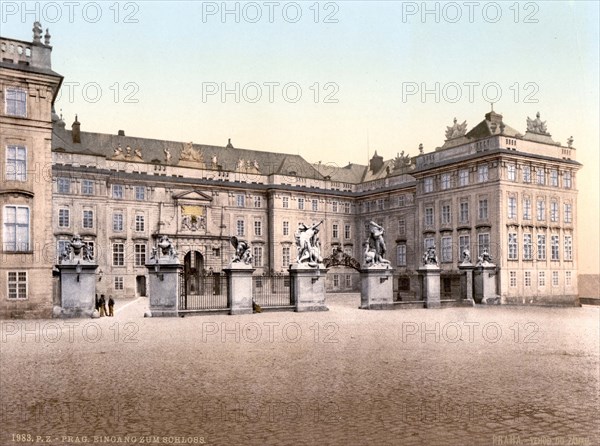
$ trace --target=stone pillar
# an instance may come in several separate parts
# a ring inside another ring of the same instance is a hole
[[[463,278],[461,281],[461,286],[462,296],[466,303],[470,305],[475,305],[473,291],[474,286],[473,281],[473,271],[475,267],[472,263],[468,262],[464,262],[458,265],[460,271],[464,272]]]
[[[372,266],[374,267],[364,268],[360,270],[361,284],[361,309],[374,309],[378,310],[389,309],[393,309],[393,285],[392,270],[385,266]]]
[[[481,298],[481,303],[486,304],[500,304],[500,299],[496,292],[497,287],[496,284],[496,264],[485,262],[477,265],[476,270],[475,283],[476,289],[479,293]]]
[[[90,317],[95,309],[96,280],[96,270],[98,266],[94,261],[85,261],[81,259],[74,259],[61,261],[57,266],[60,272],[60,307],[54,309],[54,315],[58,317]]]
[[[418,269],[419,273],[422,277],[423,289],[423,300],[424,298],[426,308],[441,308],[440,291],[440,268],[434,264],[427,264]]]
[[[151,260],[146,266],[149,272],[148,292],[150,307],[150,312],[152,317],[160,317],[177,316],[179,308],[179,298],[182,292],[181,285],[180,274],[183,268],[176,258],[163,257],[163,258]]]
[[[224,268],[227,276],[228,285],[227,296],[227,300],[231,315],[242,314],[253,314],[252,295],[253,284],[252,281],[252,275],[255,270],[251,265],[240,262],[232,262],[228,267]]]
[[[325,281],[327,269],[322,264],[312,267],[306,264],[292,264],[288,270],[290,275],[291,293],[291,300],[296,312],[315,311],[329,311],[325,304]]]

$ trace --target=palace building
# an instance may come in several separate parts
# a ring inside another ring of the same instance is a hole
[[[2,264],[0,270],[0,317],[50,317],[53,305],[60,305],[58,278],[51,275],[58,256],[75,233],[80,235],[98,262],[97,292],[118,297],[145,296],[148,271],[145,264],[159,235],[166,235],[174,242],[186,275],[186,287],[193,293],[205,275],[220,273],[233,257],[232,235],[250,242],[256,275],[285,272],[296,257],[294,234],[299,224],[323,221],[319,232],[323,257],[342,252],[361,263],[370,220],[384,226],[387,255],[394,270],[394,292],[396,300],[417,300],[421,294],[418,270],[427,247],[435,245],[440,264],[442,299],[461,295],[461,273],[458,267],[466,248],[475,260],[487,249],[496,267],[497,293],[502,304],[577,304],[576,174],[580,167],[571,138],[565,146],[553,140],[540,116],[524,119],[522,132],[508,125],[501,114],[491,111],[472,129],[456,121],[447,128],[442,146],[410,156],[402,152],[387,160],[375,152],[368,165],[312,164],[300,156],[236,148],[230,140],[224,147],[129,136],[122,129],[112,134],[89,133],[77,117],[69,129],[51,109],[63,77],[51,71],[49,35],[41,43],[41,28],[34,26],[34,42],[0,39],[2,93],[0,153],[2,179],[0,186]],[[327,272],[327,289],[331,292],[358,291],[360,284],[356,270],[338,265]]]

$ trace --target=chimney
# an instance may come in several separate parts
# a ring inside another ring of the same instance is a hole
[[[379,156],[375,150],[374,156],[371,159],[369,165],[370,170],[374,173],[376,173],[382,168],[384,164],[383,161],[383,157]]]
[[[118,136],[125,136],[125,134],[124,130],[118,130]]]
[[[72,125],[72,139],[73,143],[81,143],[80,126],[77,115],[76,114],[75,120]]]

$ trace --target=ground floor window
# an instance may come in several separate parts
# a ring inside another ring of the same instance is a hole
[[[123,290],[124,288],[124,278],[120,276],[114,278],[114,289],[117,290]]]
[[[8,271],[8,299],[27,299],[28,295],[27,271]]]
[[[516,271],[510,271],[509,274],[509,281],[510,287],[516,287],[517,285],[517,276]]]

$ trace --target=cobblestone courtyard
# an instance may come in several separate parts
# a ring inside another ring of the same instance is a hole
[[[411,445],[600,444],[599,421],[599,307],[575,308],[480,307],[437,310],[358,311],[359,295],[328,297],[329,312],[311,313],[272,312],[242,316],[209,315],[167,319],[141,317],[149,304],[144,297],[125,306],[119,301],[116,317],[96,320],[50,321],[2,321],[0,380],[2,419],[1,446],[38,440],[61,445],[88,443],[117,444],[154,442],[158,444],[280,445]]]

